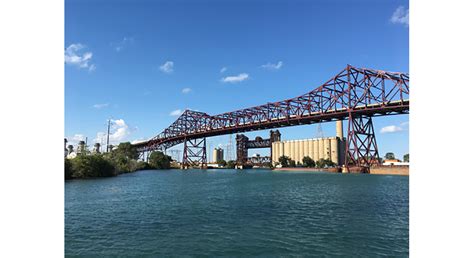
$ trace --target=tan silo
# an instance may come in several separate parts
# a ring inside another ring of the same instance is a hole
[[[324,141],[324,153],[323,155],[324,159],[330,159],[331,147],[330,143],[330,139],[328,138],[324,138],[323,143]]]
[[[300,148],[299,155],[299,159],[300,163],[302,163],[302,159],[304,155],[304,140],[300,140],[299,143],[299,150]]]
[[[285,156],[290,157],[291,152],[290,149],[290,143],[289,141],[285,141],[283,145],[283,153]]]
[[[323,138],[319,138],[318,141],[318,160],[323,159],[324,159],[324,140]]]
[[[285,155],[284,152],[284,142],[279,142],[279,149],[278,154],[279,152],[278,158],[284,155]]]
[[[273,162],[278,162],[278,158],[280,157],[279,152],[279,145],[282,143],[280,142],[273,142],[272,145],[272,154]]]
[[[291,141],[290,142],[290,153],[289,157],[294,160],[295,160],[295,141],[293,140]]]
[[[300,151],[300,145],[298,140],[296,140],[295,143],[295,162],[297,163],[299,161]]]
[[[319,146],[318,143],[318,139],[313,139],[313,158],[316,162],[318,159],[319,155],[318,150]]]
[[[308,139],[308,156],[310,156],[314,161],[314,139],[310,139],[309,141]]]
[[[330,139],[331,153],[331,160],[338,165],[339,165],[339,157],[338,159],[339,153],[338,142],[338,138],[334,137]]]
[[[309,153],[309,141],[311,140],[306,139],[305,141],[304,139],[303,153],[302,157],[304,158],[306,156],[310,156]]]
[[[343,125],[342,120],[338,120],[337,122],[336,120],[336,136],[340,138],[341,139],[343,139]]]

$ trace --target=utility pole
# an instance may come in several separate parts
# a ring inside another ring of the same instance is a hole
[[[106,151],[108,154],[109,150],[109,142],[110,126],[110,120],[109,118],[108,123],[107,136],[106,147]]]

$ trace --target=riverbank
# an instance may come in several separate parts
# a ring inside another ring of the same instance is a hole
[[[409,176],[409,166],[378,166],[380,167],[375,167],[370,169],[370,174],[389,175],[400,175]],[[272,169],[275,171],[306,172],[329,172],[334,173],[336,172],[334,168],[308,168],[298,167],[292,168],[286,167],[288,168],[276,168]]]

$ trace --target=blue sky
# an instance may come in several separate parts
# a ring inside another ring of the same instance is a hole
[[[315,88],[336,74],[348,64],[376,69],[409,72],[408,25],[408,1],[178,1],[66,1],[65,8],[65,135],[72,143],[87,136],[89,145],[101,139],[106,129],[106,120],[114,119],[112,143],[152,138],[173,122],[181,111],[187,108],[203,111],[211,115],[280,100],[303,94]],[[380,154],[392,151],[399,157],[408,152],[408,115],[374,118]],[[281,128],[283,139],[298,139],[316,137],[317,125]],[[225,147],[229,140],[228,136],[207,138],[209,150],[219,145]],[[335,136],[335,124],[326,122],[322,126],[325,136]],[[259,135],[268,137],[268,130],[246,134],[251,138]],[[267,150],[256,150],[260,153],[269,154]]]

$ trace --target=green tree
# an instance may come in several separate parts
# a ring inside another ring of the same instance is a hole
[[[304,156],[302,162],[303,160],[303,166],[306,167],[315,167],[315,162],[311,157],[307,156]]]
[[[329,159],[318,159],[320,160],[316,161],[316,167],[319,168],[323,168],[332,167],[336,166],[336,163],[335,163]]]
[[[112,151],[112,155],[114,156],[118,156],[125,157],[128,159],[138,160],[139,154],[136,149],[136,148],[132,146],[130,142],[123,142],[125,143],[120,143],[117,147],[117,148]]]
[[[154,152],[152,152],[149,157],[149,164],[153,167],[157,169],[169,169],[170,167],[171,160],[172,160],[170,156],[166,155],[162,152],[158,151]]]
[[[289,167],[296,167],[296,162],[294,160],[290,159],[289,162]]]
[[[105,177],[116,176],[115,168],[111,162],[100,155],[81,155],[71,160],[72,166],[72,172],[73,170],[72,177],[75,178],[84,178]]]
[[[220,167],[226,167],[227,163],[225,160],[220,160],[217,162]]]
[[[389,160],[390,159],[395,159],[395,157],[394,153],[390,152],[389,152],[385,154],[385,159]]]
[[[282,155],[284,156],[280,156],[278,160],[282,167],[288,167],[289,165],[290,158],[288,156]]]
[[[403,161],[405,162],[409,162],[409,154],[405,154],[403,157]]]
[[[69,159],[65,159],[65,166],[64,164],[65,170],[65,178],[66,180],[71,179],[72,179],[73,172],[72,168],[72,164],[70,160]]]
[[[236,162],[233,160],[229,160],[228,162],[227,160],[226,167],[230,169],[234,169],[236,165]]]

